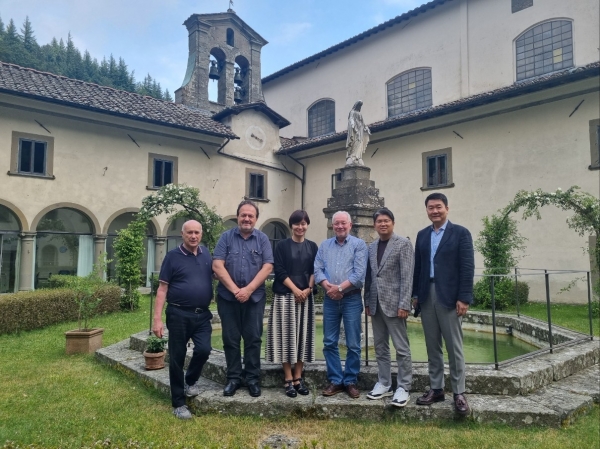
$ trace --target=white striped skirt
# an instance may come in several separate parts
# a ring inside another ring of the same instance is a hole
[[[266,361],[272,363],[287,363],[294,364],[298,361],[303,362],[313,362],[315,357],[315,322],[314,299],[313,294],[303,303],[295,302],[294,295],[290,293],[285,295],[275,294],[271,307],[268,321],[265,357]]]

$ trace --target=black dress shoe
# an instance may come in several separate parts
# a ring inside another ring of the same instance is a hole
[[[430,405],[434,403],[444,401],[445,397],[444,392],[438,393],[436,395],[435,390],[431,389],[421,396],[422,397],[417,398],[416,403],[418,405]]]
[[[231,396],[235,395],[235,393],[240,386],[241,385],[237,382],[232,380],[229,380],[223,390],[223,395],[226,396]]]
[[[455,408],[456,412],[460,415],[462,416],[466,416],[469,414],[470,410],[466,398],[463,394],[457,394],[454,396]]]
[[[259,397],[261,394],[261,389],[259,384],[257,383],[253,383],[248,385],[248,389],[250,396],[255,397]]]

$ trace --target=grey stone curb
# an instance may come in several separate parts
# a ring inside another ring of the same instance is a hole
[[[463,418],[454,413],[451,395],[446,395],[446,401],[427,406],[416,406],[416,398],[421,394],[414,389],[409,403],[402,409],[390,405],[390,398],[374,401],[366,399],[365,388],[359,399],[351,399],[344,393],[328,398],[322,396],[319,389],[325,382],[309,382],[311,395],[288,398],[281,387],[263,389],[262,397],[251,398],[243,387],[232,397],[223,397],[222,384],[204,377],[199,381],[201,394],[188,403],[194,414],[216,413],[226,415],[250,415],[276,418],[290,416],[330,419],[344,418],[349,419],[417,421],[440,420],[471,420],[484,423],[499,423],[517,427],[532,426],[560,427],[569,424],[578,416],[590,410],[593,403],[600,401],[600,371],[597,363],[558,381],[552,382],[552,363],[560,367],[561,361],[549,361],[544,359],[546,378],[550,384],[526,396],[518,395],[495,395],[469,394],[468,398],[471,409],[470,417]],[[145,384],[156,389],[166,396],[170,397],[168,370],[145,371],[142,353],[138,350],[130,349],[130,342],[126,340],[98,350],[96,356],[98,360],[124,373],[140,379]]]

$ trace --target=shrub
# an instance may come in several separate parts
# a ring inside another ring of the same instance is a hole
[[[51,275],[48,280],[48,287],[46,287],[50,289],[65,288],[72,288],[77,281],[78,276],[72,275]]]
[[[516,305],[515,298],[515,283],[513,279],[509,278],[496,278],[494,286],[494,292],[495,306],[496,310],[504,310],[512,305]],[[489,309],[491,309],[491,278],[486,277],[478,281],[474,287],[474,305]],[[519,304],[523,304],[528,302],[529,290],[529,286],[526,282],[518,281],[516,289]]]
[[[61,322],[77,320],[79,315],[79,306],[76,300],[75,290],[64,288],[59,289],[46,289],[2,295],[0,297],[0,334],[11,333],[41,328]],[[96,310],[98,314],[114,312],[119,310],[120,288],[112,284],[106,283],[98,287],[95,294],[101,300]]]

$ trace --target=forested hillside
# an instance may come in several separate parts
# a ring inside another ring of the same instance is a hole
[[[122,58],[116,60],[111,53],[109,58],[104,57],[101,62],[91,56],[87,50],[82,53],[74,44],[69,33],[66,45],[62,39],[53,38],[49,44],[39,45],[36,40],[35,34],[31,23],[27,17],[19,32],[12,19],[5,25],[0,16],[0,61],[16,64],[21,66],[52,73],[68,77],[154,97],[162,100],[173,101],[171,95],[167,89],[163,91],[159,83],[148,74],[141,82],[135,80],[134,71],[129,71],[127,64]]]

